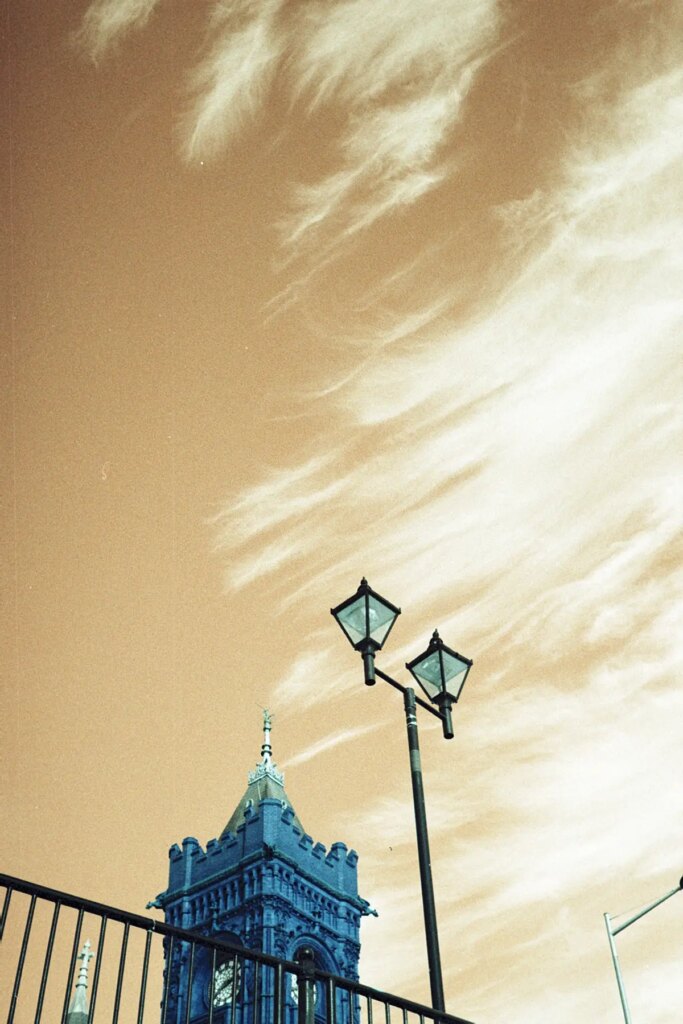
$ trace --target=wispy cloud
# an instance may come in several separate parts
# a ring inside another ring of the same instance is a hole
[[[278,705],[282,707],[296,707],[304,699],[308,706],[315,703],[331,701],[338,697],[345,687],[340,687],[335,671],[335,659],[329,646],[319,632],[307,634],[306,650],[296,658],[275,684]],[[310,686],[312,679],[316,681],[315,687]]]
[[[340,745],[345,744],[370,732],[377,729],[376,722],[368,725],[342,730],[329,734],[288,759],[280,765],[285,770],[307,762]]]
[[[377,2],[370,11],[360,0],[349,0],[330,9],[310,8],[303,27],[293,87],[315,109],[324,103],[343,103],[346,112],[343,129],[335,141],[341,160],[341,168],[313,183],[297,187],[293,211],[283,224],[283,241],[293,254],[315,245],[317,261],[326,251],[398,208],[411,205],[444,180],[450,169],[442,149],[460,118],[463,104],[479,69],[493,51],[498,39],[500,16],[497,2],[486,0],[470,5],[444,4],[439,0],[432,0],[418,8],[408,3]]]
[[[75,37],[76,43],[86,51],[93,60],[97,60],[133,29],[144,27],[161,0],[95,0],[86,11],[80,28]]]
[[[268,0],[258,5],[239,1],[227,4],[219,3],[214,8],[208,29],[209,51],[192,74],[192,87],[196,101],[184,120],[185,155],[190,159],[214,155],[225,148],[239,130],[256,116],[272,83],[287,37],[278,31],[277,18],[283,6],[282,0]]]
[[[325,143],[341,162],[338,170],[293,187],[291,210],[282,219],[282,241],[291,258],[316,246],[316,263],[344,240],[396,210],[413,204],[442,181],[449,171],[442,149],[460,118],[463,104],[481,67],[495,50],[501,19],[497,0],[479,0],[469,5],[430,0],[418,7],[403,0],[375,0],[371,8],[362,0],[295,6],[272,0],[256,5],[244,0],[216,3],[208,21],[205,53],[188,75],[193,100],[182,122],[183,150],[189,160],[210,158],[227,149],[246,125],[258,123],[276,76],[307,117],[317,117],[322,107],[342,120],[341,131]],[[94,57],[102,56],[124,33],[145,23],[159,0],[96,0],[86,11],[78,37],[83,48]]]
[[[351,118],[341,146],[345,168],[312,185],[301,185],[295,190],[293,210],[283,225],[283,243],[294,255],[298,254],[304,242],[307,248],[316,247],[316,258],[327,254],[342,241],[371,226],[374,222],[399,208],[410,206],[442,182],[451,169],[447,162],[438,160],[441,147],[455,123],[475,70],[473,66],[464,70],[457,85],[447,84],[441,91],[434,87],[425,95],[357,114]]]

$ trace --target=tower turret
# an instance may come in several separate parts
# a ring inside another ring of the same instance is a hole
[[[88,1024],[88,1010],[86,993],[87,989],[87,980],[89,961],[94,955],[91,951],[91,944],[88,939],[78,957],[81,963],[74,993],[66,1018],[66,1024]]]
[[[293,961],[304,947],[311,949],[318,968],[355,980],[358,976],[360,917],[369,912],[369,904],[358,895],[357,854],[342,842],[334,842],[329,850],[307,834],[285,791],[284,776],[273,761],[271,741],[272,715],[264,711],[261,761],[248,773],[246,789],[218,838],[209,840],[204,849],[193,836],[170,848],[169,887],[150,904],[164,910],[167,923]],[[208,1017],[208,994],[211,988],[209,956],[196,961],[189,1020],[196,1024]],[[172,965],[168,972],[168,1023],[180,1024],[187,1019],[180,965]],[[220,987],[222,1003],[214,999],[214,1022],[221,1024],[216,1014],[230,1004],[240,979],[227,979],[228,964],[216,969],[214,992]],[[289,993],[291,1009],[296,1012],[296,991]],[[249,1014],[243,1006],[243,1024],[249,1024]]]

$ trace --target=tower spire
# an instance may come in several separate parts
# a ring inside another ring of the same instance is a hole
[[[75,990],[66,1019],[67,1024],[86,1024],[88,1017],[88,1010],[86,998],[88,968],[90,959],[95,955],[91,952],[91,945],[90,940],[86,940],[82,951],[77,958],[82,961],[77,980]]]
[[[246,818],[264,799],[280,801],[283,808],[288,807],[293,811],[284,789],[284,773],[279,770],[272,757],[271,734],[273,715],[266,707],[263,711],[263,741],[261,747],[261,759],[247,775],[247,789],[220,835],[221,840],[229,833],[235,833]],[[304,833],[302,825],[294,812],[293,824]]]
[[[272,748],[270,742],[270,734],[272,722],[272,716],[268,708],[263,708],[263,727],[264,737],[261,750],[262,760],[262,764],[269,766],[272,765]]]
[[[248,777],[249,784],[268,776],[281,785],[285,784],[283,772],[279,771],[272,759],[272,748],[270,738],[273,715],[267,708],[263,710],[263,741],[261,749],[261,761],[253,771],[249,772]]]

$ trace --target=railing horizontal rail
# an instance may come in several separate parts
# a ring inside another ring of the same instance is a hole
[[[238,958],[247,959],[255,964],[275,969],[279,983],[284,973],[302,977],[301,964],[180,928],[152,918],[130,912],[0,872],[0,886],[6,889],[4,917],[8,916],[9,898],[14,891],[29,895],[33,901],[39,899],[77,910],[79,917],[72,953],[71,974],[74,968],[82,918],[84,914],[91,914],[100,918],[103,925],[98,945],[102,946],[107,921],[115,921],[124,925],[125,935],[120,972],[122,976],[128,932],[131,927],[148,933],[147,944],[153,933],[170,939],[170,952],[177,941],[191,943],[191,968],[195,945],[230,954],[235,965]],[[368,1004],[368,1024],[372,1024],[372,1001],[383,1004],[388,1024],[390,1006],[400,1011],[404,1021],[406,1012],[416,1014],[422,1023],[425,1019],[446,1024],[473,1024],[465,1019],[325,971],[315,967],[315,979],[321,982],[328,992],[342,990],[357,998],[362,997]],[[96,962],[90,1018],[96,993],[99,962],[99,956]],[[148,954],[143,969],[141,1008],[146,982]],[[279,989],[275,1009],[279,1013]]]

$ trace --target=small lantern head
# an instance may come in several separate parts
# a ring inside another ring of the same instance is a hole
[[[440,638],[436,629],[426,651],[410,662],[406,666],[431,701],[443,708],[450,708],[451,704],[457,702],[473,662],[447,647]]]
[[[363,653],[373,653],[381,649],[401,610],[372,590],[364,577],[355,595],[349,598],[330,611],[333,615],[351,644],[355,649]]]

